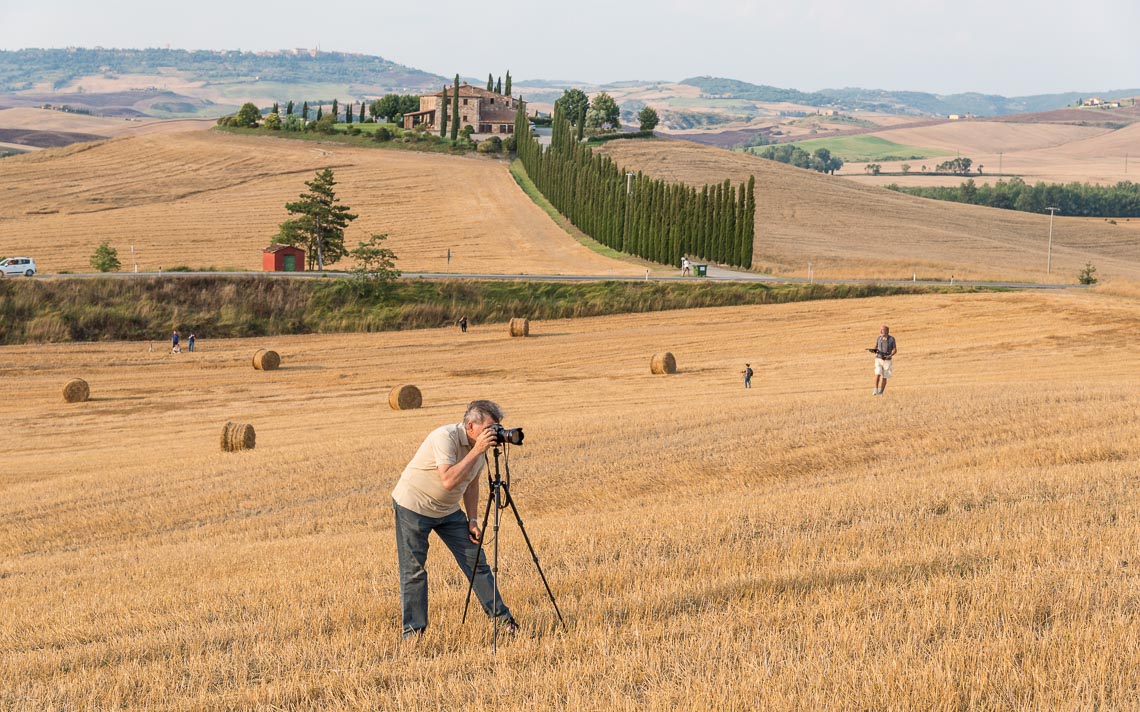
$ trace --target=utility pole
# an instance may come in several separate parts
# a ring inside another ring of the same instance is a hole
[[[807,263],[808,268],[809,284],[814,284],[813,265],[812,261]]]
[[[999,150],[999,176],[1003,174],[1002,166],[1003,152]]]
[[[627,182],[627,195],[632,195],[632,178],[635,174],[632,172],[626,172]]]
[[[1054,213],[1059,211],[1059,208],[1053,207],[1047,207],[1046,209],[1050,211],[1049,236],[1047,258],[1047,274],[1051,274],[1051,251],[1053,228],[1053,219]]]

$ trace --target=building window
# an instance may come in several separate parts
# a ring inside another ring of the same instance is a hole
[[[468,102],[468,100],[467,99],[463,99],[462,102],[463,105],[466,106]]]

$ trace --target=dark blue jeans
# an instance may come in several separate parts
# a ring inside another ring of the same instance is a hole
[[[492,617],[497,607],[500,620],[509,620],[512,616],[497,590],[494,579],[483,552],[469,540],[468,519],[462,510],[441,518],[426,517],[403,507],[393,501],[395,513],[395,528],[399,565],[403,635],[408,636],[426,628],[428,621],[428,599],[426,563],[430,533],[434,531],[449,549],[463,572],[465,581],[470,580],[472,566],[475,565],[474,591],[487,615]],[[478,563],[474,562],[478,551]]]

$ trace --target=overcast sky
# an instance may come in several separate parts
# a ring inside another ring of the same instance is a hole
[[[0,49],[79,46],[93,47],[267,50],[300,47],[371,54],[441,75],[499,76],[509,69],[514,79],[570,79],[598,83],[630,79],[677,80],[696,75],[712,75],[807,91],[851,86],[946,93],[973,91],[1011,96],[1070,91],[1094,91],[1140,87],[1140,43],[1132,33],[1140,26],[1139,0],[695,0],[628,0],[621,2],[526,0],[419,0],[364,2],[296,0],[194,0],[173,5],[154,0],[0,0]]]

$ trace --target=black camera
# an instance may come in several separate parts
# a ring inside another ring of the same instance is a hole
[[[504,428],[500,423],[493,423],[488,427],[494,434],[496,444],[503,444],[522,445],[524,438],[524,433],[522,428]]]

